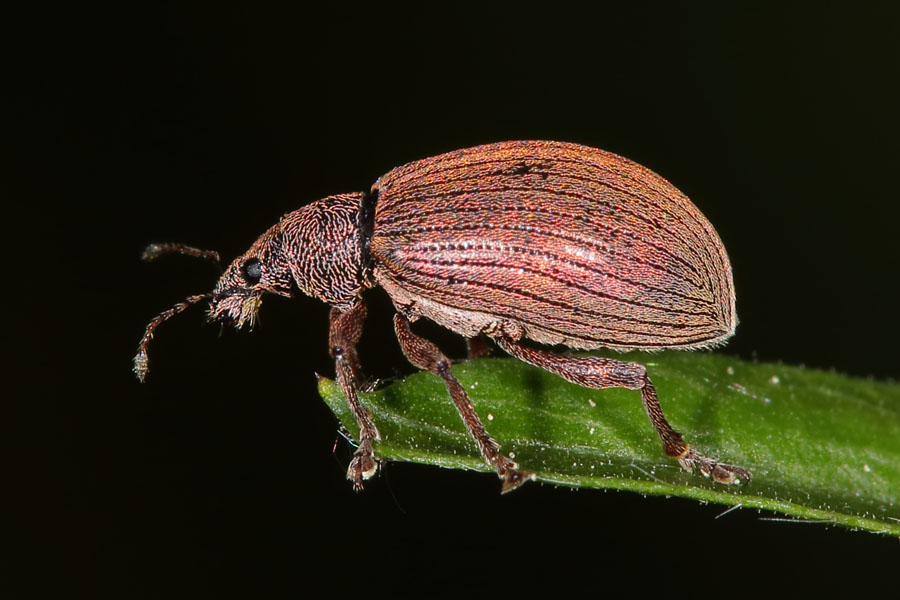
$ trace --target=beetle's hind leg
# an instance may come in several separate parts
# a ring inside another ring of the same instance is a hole
[[[642,365],[600,357],[575,357],[563,356],[523,346],[501,332],[492,337],[502,349],[523,361],[558,375],[571,382],[593,389],[620,388],[640,390],[644,408],[660,438],[667,455],[678,460],[682,467],[689,472],[696,466],[701,473],[717,482],[730,484],[750,481],[750,473],[741,467],[720,463],[714,459],[703,456],[683,441],[683,436],[670,425],[664,415],[654,387]]]
[[[487,463],[495,467],[502,482],[502,493],[515,489],[532,478],[532,474],[518,470],[518,465],[513,461],[499,452],[500,445],[490,437],[473,407],[465,390],[451,371],[449,359],[432,343],[411,332],[409,319],[398,313],[394,317],[395,330],[403,352],[407,358],[414,366],[440,376],[444,381],[457,409],[467,428],[478,444],[480,452]]]

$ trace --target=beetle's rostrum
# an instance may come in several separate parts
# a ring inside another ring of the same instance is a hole
[[[412,332],[410,323],[425,317],[475,342],[485,336],[511,355],[585,387],[639,389],[646,411],[669,456],[722,484],[750,480],[748,471],[702,455],[688,445],[665,419],[654,387],[643,365],[608,358],[568,356],[533,347],[525,342],[582,349],[609,348],[620,350],[697,349],[722,344],[736,327],[735,299],[730,263],[720,239],[710,223],[684,195],[659,175],[615,154],[575,144],[540,141],[510,141],[460,150],[397,167],[376,181],[370,192],[332,195],[284,216],[226,269],[212,293],[191,296],[149,322],[135,359],[135,373],[143,381],[149,369],[147,348],[159,324],[195,303],[210,300],[210,319],[253,325],[264,292],[290,296],[297,290],[331,305],[329,342],[338,380],[362,433],[347,474],[356,489],[378,470],[373,445],[380,437],[376,426],[356,392],[364,380],[356,351],[367,309],[361,295],[367,288],[383,287],[398,310],[393,322],[401,348],[412,364],[442,378],[456,407],[487,463],[495,467],[507,492],[532,477],[499,451],[453,373],[450,361],[435,345]],[[174,252],[217,259],[218,255],[175,243],[148,247],[145,257]]]

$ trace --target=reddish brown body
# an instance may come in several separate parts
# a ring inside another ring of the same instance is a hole
[[[578,145],[553,142],[508,142],[453,152],[400,167],[383,176],[372,189],[378,194],[371,245],[375,279],[398,305],[415,305],[415,312],[470,338],[491,327],[502,326],[537,342],[587,349],[602,347],[622,349],[696,348],[723,342],[735,329],[734,296],[730,263],[715,230],[687,198],[660,176],[617,155]]]
[[[557,142],[519,141],[476,147],[418,161],[391,171],[378,180],[370,192],[330,196],[284,216],[227,269],[212,293],[192,296],[150,321],[135,360],[135,371],[143,381],[148,369],[148,346],[158,325],[196,302],[210,300],[210,318],[252,324],[264,292],[290,296],[296,288],[331,305],[330,349],[338,379],[361,430],[360,442],[347,473],[357,489],[377,470],[373,444],[379,439],[377,427],[356,394],[363,379],[356,351],[366,313],[362,292],[367,288],[383,286],[396,307],[395,330],[403,352],[413,364],[444,379],[450,395],[486,461],[495,467],[507,491],[529,479],[489,436],[443,352],[410,330],[410,323],[423,316],[473,340],[485,335],[509,354],[583,386],[595,388],[623,387],[640,391],[644,407],[669,456],[719,482],[731,483],[751,477],[743,468],[718,462],[693,450],[666,420],[644,366],[606,358],[562,356],[522,344],[523,339],[584,349],[603,347],[623,349],[701,348],[720,343],[733,333],[736,321],[731,270],[725,251],[713,227],[685,196],[658,175],[622,157],[593,148]],[[181,245],[151,245],[144,257],[171,251],[208,257],[216,255]]]

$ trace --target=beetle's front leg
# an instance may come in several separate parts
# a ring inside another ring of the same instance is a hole
[[[465,390],[451,371],[449,359],[432,343],[416,335],[411,331],[409,319],[398,313],[394,317],[395,330],[403,353],[414,366],[440,376],[444,381],[454,403],[469,432],[474,438],[485,461],[497,469],[498,474],[502,481],[501,489],[504,493],[515,489],[533,477],[531,473],[519,471],[516,463],[499,452],[500,445],[490,437],[475,410]]]
[[[346,476],[353,482],[354,489],[358,491],[362,490],[363,480],[371,477],[377,472],[378,464],[374,456],[373,441],[379,440],[380,436],[368,410],[360,403],[357,393],[357,388],[362,378],[356,349],[356,345],[361,336],[363,325],[367,313],[365,302],[359,300],[346,312],[333,307],[330,314],[329,349],[332,357],[335,361],[336,376],[360,429],[359,445],[354,453]]]

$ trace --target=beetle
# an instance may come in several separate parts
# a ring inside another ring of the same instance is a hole
[[[254,322],[264,292],[292,297],[297,290],[330,304],[329,348],[337,379],[362,433],[346,474],[357,491],[378,469],[373,444],[380,437],[375,423],[356,393],[364,381],[356,351],[367,310],[361,293],[377,285],[385,290],[396,308],[394,328],[403,353],[413,365],[442,378],[459,413],[485,461],[496,469],[505,493],[533,477],[504,454],[485,429],[466,392],[452,372],[451,362],[434,344],[412,332],[410,323],[424,317],[473,341],[487,337],[508,354],[585,387],[639,389],[643,404],[668,456],[720,483],[748,482],[751,475],[741,467],[718,462],[690,447],[666,419],[645,366],[610,358],[562,355],[533,345],[559,345],[581,350],[608,348],[619,350],[699,349],[719,345],[732,335],[736,326],[735,297],[730,262],[715,229],[685,195],[656,173],[614,153],[576,144],[545,141],[508,141],[459,150],[397,167],[378,179],[369,192],[332,195],[285,215],[226,269],[212,292],[191,296],[149,322],[134,360],[134,371],[142,382],[149,369],[148,346],[158,325],[194,304],[208,299],[210,320],[231,322],[238,328]],[[150,245],[144,258],[175,252],[216,259],[218,255],[179,244]]]

